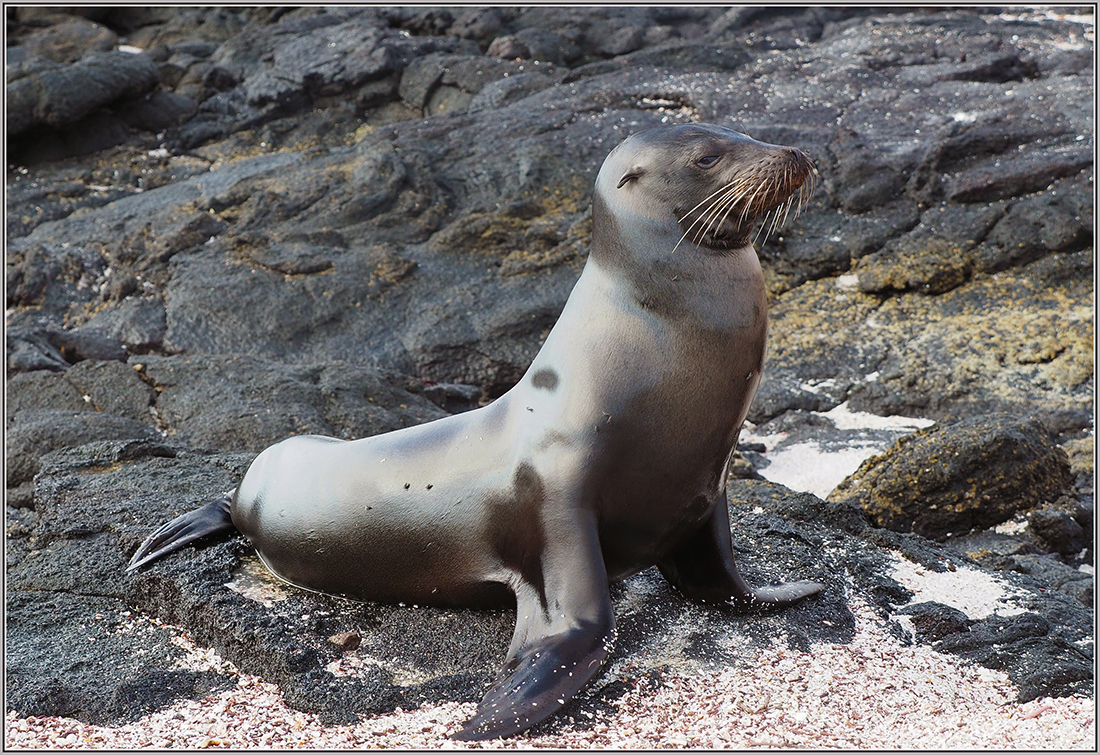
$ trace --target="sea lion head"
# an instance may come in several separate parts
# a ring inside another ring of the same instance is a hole
[[[809,157],[796,148],[767,144],[721,126],[694,123],[645,130],[629,137],[608,156],[597,178],[596,195],[616,217],[666,224],[673,221],[678,238],[674,249],[685,243],[716,251],[739,249],[748,245],[756,222],[762,217],[769,233],[775,231],[793,210],[797,213],[815,188],[817,171]]]

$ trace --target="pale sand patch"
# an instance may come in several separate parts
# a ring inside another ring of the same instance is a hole
[[[856,635],[849,644],[815,643],[807,653],[777,645],[765,649],[741,647],[742,662],[735,667],[665,673],[659,689],[636,685],[613,704],[613,712],[589,722],[589,730],[578,731],[568,717],[560,717],[553,733],[471,745],[492,748],[598,748],[639,749],[663,747],[726,748],[758,747],[928,749],[1092,749],[1096,738],[1094,701],[1086,698],[1045,698],[1022,704],[1013,701],[1017,692],[1005,674],[966,664],[924,646],[903,646],[888,634],[872,608],[854,595],[848,602],[856,618]],[[297,748],[456,748],[468,746],[444,738],[474,712],[474,705],[449,703],[367,718],[355,725],[323,727],[315,716],[286,708],[276,687],[242,673],[237,686],[199,701],[185,701],[121,727],[99,727],[59,717],[20,718],[8,712],[5,743],[7,748],[223,748],[246,749]],[[227,668],[213,653],[196,649],[189,660],[199,667]]]
[[[807,492],[824,499],[865,460],[884,450],[883,444],[874,442],[853,442],[843,450],[825,450],[818,442],[810,441],[785,446],[767,455],[771,464],[757,471],[766,479],[796,491]],[[745,440],[759,442],[754,436]]]
[[[766,435],[756,433],[755,428],[746,426],[740,437],[741,443],[762,443],[765,447],[765,456],[771,464],[757,471],[767,480],[781,484],[793,490],[811,493],[824,500],[838,484],[858,469],[863,461],[886,450],[898,437],[935,424],[931,419],[896,416],[884,417],[865,412],[852,411],[845,402],[826,412],[810,413],[829,420],[837,430],[858,433],[842,444],[835,441],[825,444],[813,440],[796,443],[785,443],[786,433]],[[857,437],[860,430],[875,431],[879,437],[867,438]],[[807,385],[803,388],[814,390],[815,386]]]
[[[1002,580],[982,571],[961,566],[952,571],[934,572],[895,553],[896,560],[890,577],[915,594],[910,603],[935,602],[952,607],[965,613],[970,619],[981,620],[993,615],[1008,616],[1026,613],[1025,609],[1016,604],[1013,599],[1024,594]]]
[[[927,418],[914,418],[897,415],[893,416],[881,416],[866,412],[854,411],[849,408],[847,402],[843,402],[829,411],[818,414],[831,420],[837,429],[846,430],[892,430],[910,432],[935,425],[935,421]]]

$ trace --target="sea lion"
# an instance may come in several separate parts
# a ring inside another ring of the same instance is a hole
[[[757,590],[744,583],[734,564],[725,487],[727,467],[763,367],[767,324],[764,279],[750,236],[761,216],[775,227],[812,189],[815,168],[798,149],[764,144],[718,125],[690,124],[646,130],[628,138],[608,155],[595,181],[591,254],[559,318],[525,376],[490,406],[354,442],[310,435],[289,438],[259,453],[232,495],[171,521],[147,539],[133,556],[132,569],[209,533],[236,528],[248,538],[273,574],[305,589],[364,600],[463,606],[517,604],[517,626],[500,675],[456,738],[471,741],[515,734],[549,717],[598,672],[615,638],[608,583],[654,565],[687,597],[739,604],[787,604],[822,590],[822,584],[801,581]]]

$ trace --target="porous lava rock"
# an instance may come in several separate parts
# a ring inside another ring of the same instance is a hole
[[[935,540],[993,526],[1039,504],[1057,499],[1073,482],[1067,457],[1039,422],[1006,415],[980,415],[947,426],[938,425],[903,437],[887,452],[869,459],[830,494],[830,500],[856,502],[873,525],[903,532],[912,532]]]

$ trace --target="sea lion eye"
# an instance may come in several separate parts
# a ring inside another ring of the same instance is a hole
[[[695,164],[700,168],[707,169],[714,167],[722,157],[719,155],[706,155],[696,160]]]

